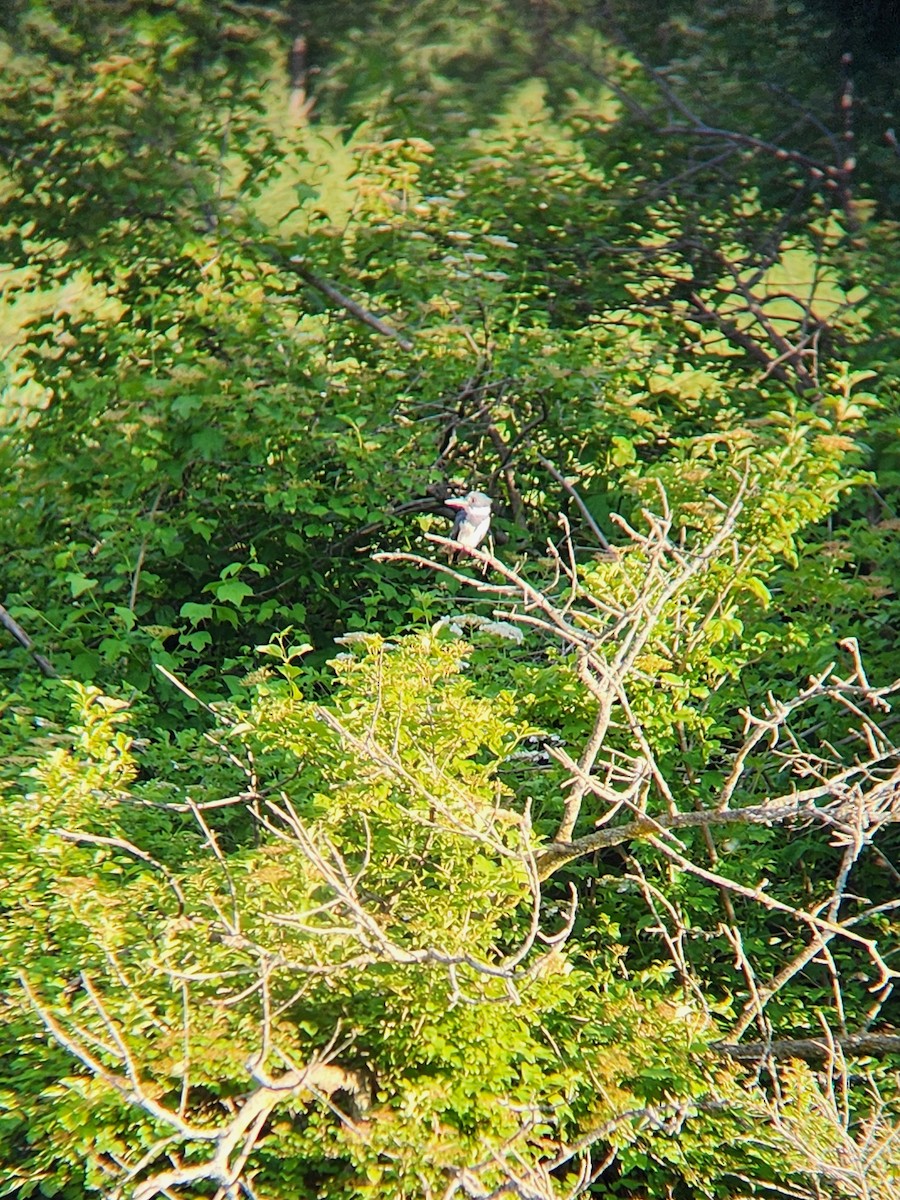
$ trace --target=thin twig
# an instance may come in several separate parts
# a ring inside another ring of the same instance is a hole
[[[544,456],[539,455],[538,460],[556,482],[571,496],[603,549],[607,551],[611,549],[610,543],[590,513],[587,507],[574,487],[554,465]]]
[[[347,296],[331,283],[315,274],[305,266],[303,256],[293,256],[288,261],[288,265],[309,284],[345,309],[348,313],[380,334],[397,342],[404,351],[413,351],[413,342],[351,298]]]
[[[134,611],[136,602],[140,577],[142,570],[150,534],[150,530],[148,527],[142,539],[132,579],[128,607],[130,611]],[[165,490],[165,484],[161,484],[159,488],[147,518],[148,526],[152,525],[158,510],[160,502]]]

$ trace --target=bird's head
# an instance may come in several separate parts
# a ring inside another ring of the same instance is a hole
[[[484,518],[490,515],[492,500],[487,494],[479,491],[472,491],[463,497],[453,497],[446,499],[444,503],[448,506],[454,508],[464,509],[468,516]]]

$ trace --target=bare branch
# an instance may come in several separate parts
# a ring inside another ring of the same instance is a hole
[[[168,885],[176,896],[179,915],[184,912],[186,905],[185,896],[175,876],[162,864],[128,840],[123,838],[96,835],[78,831],[71,831],[55,827],[52,832],[63,840],[71,843],[102,846],[120,849],[144,862],[163,875]]]
[[[132,577],[128,606],[130,611],[134,612],[142,570],[149,538],[149,528],[142,538],[134,571]],[[152,523],[156,516],[165,488],[165,484],[161,484],[147,517],[148,525]]]
[[[22,647],[30,652],[36,664],[44,675],[51,678],[57,678],[58,674],[53,667],[49,660],[35,649],[33,641],[17,621],[12,617],[4,606],[0,605],[0,622]]]
[[[611,549],[610,543],[590,513],[586,505],[574,487],[556,467],[544,456],[539,455],[538,460],[551,476],[572,498],[603,549],[607,551]]]
[[[404,351],[413,351],[413,342],[401,334],[361,305],[343,293],[334,285],[315,274],[304,265],[305,261],[302,256],[293,256],[287,262],[291,269],[313,287],[341,306],[352,316],[380,334],[397,342]]]
[[[821,1039],[784,1039],[738,1044],[718,1042],[712,1044],[712,1050],[737,1062],[752,1063],[768,1058],[781,1059],[802,1059],[813,1062],[821,1062],[831,1056],[836,1045],[845,1055],[857,1057],[883,1057],[900,1054],[900,1035],[886,1034],[864,1034],[836,1038],[831,1042]]]

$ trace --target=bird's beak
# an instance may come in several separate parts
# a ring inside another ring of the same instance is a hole
[[[457,497],[455,498],[448,498],[443,503],[447,506],[457,508],[464,508],[466,505],[466,500],[462,498]]]

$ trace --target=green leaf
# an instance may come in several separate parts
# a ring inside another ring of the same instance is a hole
[[[183,604],[179,611],[179,615],[189,620],[192,624],[196,625],[213,617],[213,604],[201,604],[189,601]]]
[[[181,634],[179,640],[180,644],[188,647],[195,651],[199,651],[212,644],[212,636],[207,630],[198,630]]]
[[[77,572],[67,572],[66,577],[72,597],[76,598],[88,591],[96,587],[99,581],[95,578],[91,578]]]
[[[219,602],[229,603],[239,608],[246,598],[253,595],[253,587],[238,579],[226,579],[214,583],[207,586],[206,590],[213,592]]]
[[[772,600],[772,595],[770,591],[763,581],[756,577],[750,576],[742,579],[741,586],[757,598],[765,609],[768,609]]]
[[[611,438],[612,448],[610,458],[614,466],[625,467],[630,465],[636,461],[636,451],[634,443],[630,440],[621,436],[616,435]]]

